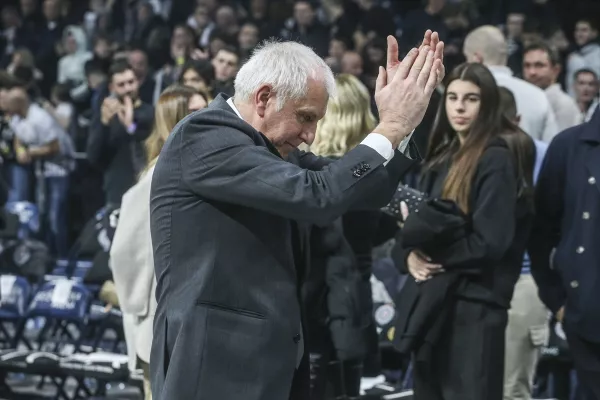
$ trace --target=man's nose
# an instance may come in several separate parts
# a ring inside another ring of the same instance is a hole
[[[300,136],[303,142],[309,145],[311,145],[312,144],[314,140],[316,135],[315,131],[303,131]]]

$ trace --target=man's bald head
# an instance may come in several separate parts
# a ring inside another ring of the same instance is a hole
[[[468,62],[481,62],[489,66],[506,66],[508,58],[508,47],[505,37],[500,29],[490,25],[486,25],[478,28],[470,32],[465,39],[463,50],[465,56]]]
[[[18,115],[25,116],[29,107],[29,98],[27,93],[25,89],[21,87],[16,87],[9,90],[7,96],[7,110],[10,114],[14,114]]]

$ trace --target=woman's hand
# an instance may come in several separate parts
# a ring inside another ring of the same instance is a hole
[[[417,251],[412,251],[409,255],[407,259],[407,263],[408,269],[410,273],[415,279],[418,282],[424,281],[430,279],[434,275],[445,271],[442,266],[438,264],[432,264],[430,259],[426,256],[421,254]]]

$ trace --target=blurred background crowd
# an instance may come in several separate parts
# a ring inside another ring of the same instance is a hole
[[[355,77],[368,91],[371,111],[377,116],[373,96],[378,68],[386,63],[386,35],[397,36],[401,55],[420,43],[426,29],[437,31],[446,44],[444,62],[448,73],[466,60],[484,62],[491,69],[500,84],[503,78],[514,94],[524,130],[540,142],[549,143],[558,132],[591,119],[598,106],[600,66],[600,2],[596,0],[126,0],[2,0],[0,27],[0,179],[3,203],[14,212],[16,204],[28,203],[39,214],[35,237],[46,245],[51,256],[60,259],[81,257],[81,238],[90,222],[99,222],[98,210],[118,210],[123,194],[136,183],[148,160],[146,142],[156,124],[154,109],[165,89],[177,83],[192,88],[196,96],[190,111],[206,107],[218,93],[233,95],[233,84],[237,71],[261,40],[272,38],[298,41],[313,48],[337,73]],[[500,27],[507,45],[506,62],[493,60],[497,42],[484,35],[469,41],[467,35],[485,24]],[[420,152],[424,154],[443,90],[436,92],[424,120],[413,136]],[[551,109],[538,119],[535,96],[515,80],[519,77],[545,92]],[[340,156],[318,137],[314,150]],[[112,279],[105,260],[105,280]],[[569,387],[558,390],[569,397]]]

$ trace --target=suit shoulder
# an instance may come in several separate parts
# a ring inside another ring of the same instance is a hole
[[[581,124],[567,129],[561,132],[554,137],[549,146],[550,148],[554,148],[558,146],[562,147],[563,146],[570,144],[578,140],[585,129],[585,124]]]

